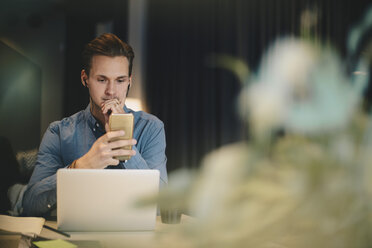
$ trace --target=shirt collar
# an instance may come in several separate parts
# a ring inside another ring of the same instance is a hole
[[[129,109],[125,104],[124,106],[124,111],[127,113],[132,113],[135,112],[131,109]]]

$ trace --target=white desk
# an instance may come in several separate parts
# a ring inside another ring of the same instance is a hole
[[[156,225],[154,231],[135,232],[68,232],[72,237],[68,238],[45,228],[41,232],[40,236],[51,239],[78,240],[88,240],[99,241],[102,247],[106,248],[139,247],[144,247],[149,248],[154,247],[158,247],[156,239],[156,234],[158,233],[167,232],[172,226],[176,227],[179,224],[163,224],[161,221],[160,216],[157,216]],[[184,224],[188,222],[193,221],[193,218],[186,215],[182,215],[180,225]],[[45,225],[46,224],[54,228],[58,227],[56,221],[46,221]]]

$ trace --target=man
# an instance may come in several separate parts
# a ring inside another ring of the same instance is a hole
[[[134,55],[132,48],[113,34],[103,34],[87,44],[83,52],[83,58],[84,68],[81,72],[81,83],[88,88],[90,96],[90,102],[86,109],[62,120],[51,123],[42,140],[39,151],[35,169],[23,197],[23,215],[30,216],[42,216],[47,214],[56,206],[56,173],[58,169],[67,167],[72,169],[107,168],[134,169],[158,169],[160,173],[160,180],[161,184],[167,183],[167,178],[165,148],[165,133],[163,123],[156,117],[141,111],[135,112],[125,106],[125,101],[132,82],[132,67]],[[109,131],[108,121],[110,113],[132,113],[134,117],[134,126],[133,139],[110,142],[113,138],[125,135],[123,131]],[[133,156],[127,161],[119,161],[113,157],[127,155]],[[132,150],[114,149],[132,144]]]

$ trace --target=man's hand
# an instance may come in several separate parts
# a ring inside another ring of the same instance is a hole
[[[109,132],[109,118],[110,114],[116,113],[117,114],[124,114],[125,112],[123,108],[124,108],[124,103],[121,102],[117,99],[111,99],[106,101],[101,105],[101,109],[104,116],[104,120],[105,122],[104,124],[106,132]]]
[[[113,157],[127,155],[131,156],[135,156],[135,150],[116,149],[128,145],[136,145],[136,139],[124,140],[120,140],[109,142],[114,138],[119,137],[124,135],[126,133],[123,131],[113,131],[109,132],[97,139],[89,151],[83,156],[76,161],[75,168],[84,168],[99,169],[104,168],[110,165],[118,165],[120,161]]]

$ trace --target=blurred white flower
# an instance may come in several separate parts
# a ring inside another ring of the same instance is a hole
[[[299,39],[289,38],[280,40],[271,47],[263,58],[256,78],[252,78],[252,83],[246,85],[240,98],[240,112],[251,125],[254,135],[265,138],[265,133],[269,133],[278,128],[282,128],[291,133],[316,134],[337,130],[344,127],[350,119],[350,115],[354,112],[360,101],[362,91],[367,83],[369,77],[361,75],[357,78],[358,82],[353,84],[352,80],[347,76],[338,55],[333,50],[316,46]]]
[[[288,115],[288,101],[289,99],[287,91],[281,86],[265,82],[253,84],[248,88],[243,90],[240,100],[240,111],[245,121],[250,120],[251,125],[250,127],[252,132],[257,136],[261,138],[267,134],[268,130],[272,130],[283,124]]]
[[[263,57],[258,74],[258,80],[261,82],[267,82],[273,85],[275,84],[285,88],[288,90],[293,90],[295,94],[304,94],[305,92],[309,74],[311,69],[315,64],[319,55],[317,48],[310,44],[310,43],[293,38],[283,38],[274,43],[274,44]]]

